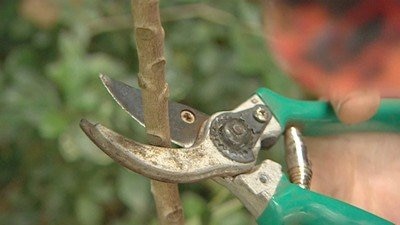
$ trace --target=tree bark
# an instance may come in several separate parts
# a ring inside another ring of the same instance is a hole
[[[139,60],[139,85],[142,91],[142,101],[147,137],[150,144],[158,146],[170,147],[170,136],[168,107],[168,94],[169,96],[168,86],[165,80],[165,66],[166,62],[164,56],[164,31],[161,25],[158,0],[131,0],[133,18],[134,22],[134,30]],[[177,184],[165,183],[152,180],[151,187],[157,210],[159,220],[162,225],[176,224],[180,225],[184,225],[183,212],[180,200],[178,187]]]

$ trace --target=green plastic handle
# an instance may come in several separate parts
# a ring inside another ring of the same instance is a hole
[[[400,100],[392,99],[383,99],[375,116],[368,121],[355,125],[345,125],[338,120],[332,107],[329,102],[319,101],[306,101],[296,100],[284,97],[265,88],[261,88],[256,91],[276,118],[283,129],[288,126],[295,126],[301,129],[304,135],[313,136],[336,134],[351,131],[394,132],[400,132]],[[263,213],[257,220],[260,225],[267,225],[272,224],[276,225],[293,224],[315,225],[320,224],[368,224],[384,225],[392,223],[363,210],[350,205],[341,201],[303,189],[296,185],[290,183],[284,175],[274,195]]]
[[[342,133],[348,131],[394,132],[400,132],[400,100],[396,99],[383,99],[376,115],[368,121],[355,125],[345,125],[338,120],[332,107],[328,102],[320,101],[306,101],[296,100],[284,97],[265,88],[259,88],[257,93],[269,108],[277,119],[282,128],[293,125],[301,129],[304,135],[313,136]]]
[[[262,214],[257,220],[258,224],[263,225],[285,225],[289,224],[304,225],[318,225],[322,224],[327,225],[341,224],[352,225],[391,225],[392,223],[368,212],[335,199],[330,198],[308,190],[303,189],[296,185],[289,182],[286,176],[283,176],[274,195],[271,199],[267,207]]]

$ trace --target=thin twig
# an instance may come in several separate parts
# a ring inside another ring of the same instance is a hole
[[[139,59],[139,85],[142,91],[142,100],[144,116],[144,121],[146,125],[146,131],[149,143],[156,146],[170,147],[170,136],[168,108],[168,86],[165,80],[165,66],[166,62],[164,58],[164,31],[161,25],[158,0],[132,0],[132,11],[134,22],[135,37]],[[156,205],[159,220],[162,225],[176,224],[179,225],[184,225],[183,212],[180,200],[178,186],[174,184],[152,181],[151,186]]]

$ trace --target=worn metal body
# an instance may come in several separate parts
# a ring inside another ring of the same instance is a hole
[[[261,140],[268,138],[274,138],[280,135],[281,129],[276,119],[271,116],[266,120],[259,122],[253,115],[261,109],[267,111],[265,106],[260,105],[261,101],[258,96],[254,96],[232,111],[220,112],[209,117],[199,129],[196,124],[189,128],[184,128],[184,132],[192,133],[187,138],[175,140],[178,145],[185,146],[189,143],[194,143],[191,147],[177,148],[165,150],[165,148],[143,144],[125,137],[99,124],[92,124],[86,120],[81,121],[81,127],[88,137],[102,150],[108,155],[126,168],[150,178],[167,182],[184,183],[193,182],[208,178],[219,176],[232,176],[248,172],[254,167],[261,144]],[[242,132],[245,139],[235,139],[233,134],[227,134],[226,127],[233,121],[241,121],[247,127]],[[140,110],[134,109],[119,99],[116,102],[122,103],[124,108],[142,123]],[[107,85],[116,87],[115,83],[102,75],[102,81],[112,82]],[[117,87],[123,90],[131,87],[125,85]],[[195,110],[191,109],[197,115],[202,115]],[[135,94],[140,100],[140,93]],[[135,93],[132,91],[125,91],[125,93]],[[125,98],[124,94],[117,98]],[[124,83],[116,83],[120,86]],[[171,122],[173,126],[177,122]],[[181,112],[176,112],[179,116]]]
[[[249,171],[253,168],[255,161],[244,163],[238,163],[227,158],[221,154],[219,150],[215,147],[207,132],[199,137],[199,142],[192,147],[171,149],[166,150],[165,148],[148,145],[136,142],[108,129],[100,124],[95,125],[91,124],[87,121],[82,121],[81,126],[84,131],[100,149],[124,167],[153,179],[167,182],[182,183],[193,182],[216,176],[231,176]],[[209,130],[210,124],[206,123],[204,130]],[[258,149],[254,149],[253,155],[258,153]]]
[[[274,194],[283,174],[281,169],[281,165],[277,163],[270,160],[265,160],[252,171],[253,172],[238,175],[234,177],[222,177],[214,178],[215,181],[224,186],[228,189],[242,202],[252,215],[253,215],[257,218],[260,216],[267,206],[270,200]]]
[[[172,141],[183,148],[163,148],[139,143],[98,124],[93,124],[85,120],[81,120],[81,127],[88,137],[102,150],[117,162],[129,169],[150,178],[162,181],[181,183],[193,182],[209,178],[213,179],[227,188],[242,201],[246,207],[258,220],[259,224],[286,224],[294,221],[299,224],[320,224],[326,218],[332,219],[332,215],[339,216],[343,221],[354,222],[352,215],[361,221],[373,221],[373,224],[390,224],[389,222],[345,203],[300,188],[293,184],[288,184],[279,164],[266,159],[256,166],[258,154],[261,148],[273,146],[280,136],[284,134],[285,128],[295,126],[311,134],[319,129],[321,134],[343,130],[369,130],[369,123],[382,125],[379,129],[392,131],[399,129],[398,120],[386,122],[388,114],[400,115],[400,102],[387,101],[383,103],[383,109],[368,123],[358,128],[341,127],[331,107],[325,102],[306,102],[287,99],[266,89],[261,89],[246,101],[233,110],[216,113],[210,116],[190,107],[174,102],[169,102],[171,134]],[[291,128],[286,132],[287,160],[292,180],[302,187],[307,188],[310,183],[311,176],[310,163],[307,158],[305,146],[297,129]],[[143,116],[140,92],[123,83],[101,75],[101,80],[115,100],[135,119],[143,126]],[[301,204],[293,204],[297,199],[301,200]]]

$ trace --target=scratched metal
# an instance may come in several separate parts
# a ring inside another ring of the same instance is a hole
[[[171,101],[169,101],[169,119],[171,140],[176,144],[183,147],[189,147],[193,145],[197,138],[200,129],[203,124],[209,117],[209,116],[195,109],[185,105]],[[101,80],[108,91],[118,104],[132,117],[144,127],[144,119],[142,107],[142,102],[141,91],[122,82],[115,80],[104,75],[100,75]],[[181,117],[182,112],[189,112],[194,116],[193,121],[188,122],[187,119]]]

